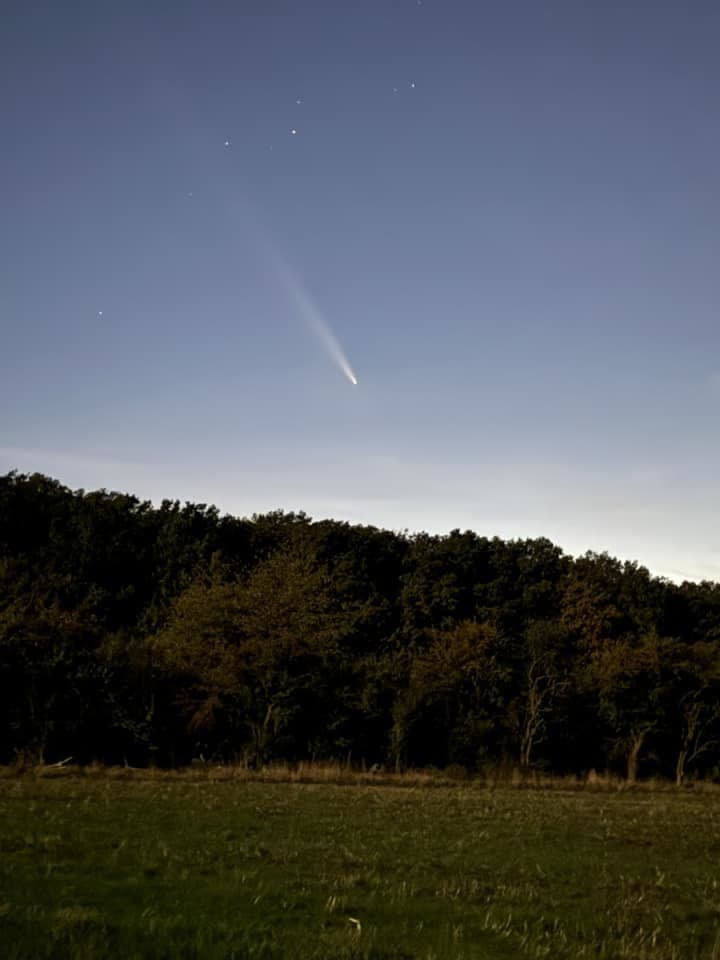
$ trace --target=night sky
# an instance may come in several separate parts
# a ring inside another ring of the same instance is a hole
[[[569,551],[606,550],[673,578],[720,579],[720,512],[717,507],[720,405],[720,192],[720,4],[713,2],[538,0],[309,0],[122,0],[3,0],[0,20],[0,470],[43,471],[74,487],[121,489],[158,501],[166,496],[208,502],[239,515],[279,508],[392,528],[444,532],[456,527],[504,537],[547,536]],[[333,335],[359,383],[353,386],[326,342]]]

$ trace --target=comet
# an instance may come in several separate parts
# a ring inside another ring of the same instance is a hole
[[[276,252],[273,257],[276,274],[292,299],[299,313],[326,353],[353,386],[358,386],[358,380],[342,347],[327,321],[300,280],[281,257]]]

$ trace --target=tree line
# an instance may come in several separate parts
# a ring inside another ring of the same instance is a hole
[[[455,530],[443,536],[405,534],[280,511],[244,519],[220,514],[214,506],[165,500],[158,506],[122,493],[72,491],[52,478],[13,472],[0,477],[0,761],[56,762],[70,755],[74,761],[176,766],[196,758],[261,765],[275,760],[328,759],[418,767],[459,765],[473,772],[508,764],[563,774],[602,770],[639,775],[720,777],[720,583],[673,584],[632,563],[592,552],[573,560],[546,538],[505,540]]]

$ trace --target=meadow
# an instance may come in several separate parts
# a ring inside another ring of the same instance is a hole
[[[720,958],[720,795],[713,790],[635,789],[457,782],[416,777],[317,782],[265,782],[224,773],[213,776],[78,774],[59,770],[57,776],[7,775],[0,777],[0,941],[4,958],[256,958],[498,960],[527,957],[686,960]]]

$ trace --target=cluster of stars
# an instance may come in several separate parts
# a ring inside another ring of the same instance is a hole
[[[294,126],[289,129],[289,136],[296,137],[299,133],[299,129]],[[304,102],[301,97],[296,97],[294,101],[296,106],[301,106]],[[408,85],[411,90],[416,90],[416,81],[409,81]],[[228,150],[231,146],[230,138],[224,141],[224,148]],[[394,86],[392,90],[393,95],[399,95],[400,91],[400,87]],[[97,318],[103,318],[103,310],[97,310]],[[193,191],[188,191],[186,195],[189,199],[193,198]],[[416,0],[417,6],[421,6],[424,0]],[[273,152],[273,145],[269,145],[269,150]]]
[[[289,134],[294,137],[298,135],[299,131],[298,128],[293,126],[289,129]],[[231,141],[227,138],[224,142],[224,148],[228,150],[231,146]],[[409,81],[409,87],[412,91],[416,89],[416,85],[415,81]],[[398,95],[400,92],[400,88],[396,86],[392,88],[393,95]],[[302,105],[303,101],[299,96],[295,100],[295,104],[298,106]],[[97,318],[102,318],[103,314],[102,309],[97,312]],[[188,190],[187,195],[188,199],[193,197],[193,192]],[[422,4],[422,0],[417,0],[418,7]],[[268,150],[273,151],[273,145],[270,145]]]
[[[291,127],[288,133],[292,136],[297,136],[299,132],[298,127]],[[415,81],[409,81],[409,87],[412,91],[416,89],[416,85]],[[400,93],[400,88],[395,85],[392,89],[393,94],[396,95]],[[300,97],[295,99],[295,104],[298,106],[302,105],[303,101]],[[224,140],[224,147],[228,149],[231,145],[230,140]],[[421,5],[422,0],[418,0],[418,5]],[[271,145],[268,149],[273,150],[273,146]],[[192,197],[192,192],[187,195]]]

